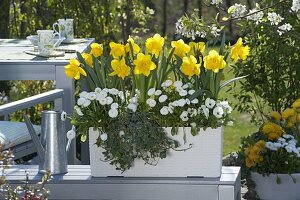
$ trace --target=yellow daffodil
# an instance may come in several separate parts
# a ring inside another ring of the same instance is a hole
[[[131,39],[130,35],[127,41],[128,42],[125,46],[125,47],[127,53],[131,51],[130,48],[130,44],[128,43],[131,43],[133,51],[134,55],[135,54],[139,53],[140,49],[140,48],[134,41],[132,37]]]
[[[249,46],[243,46],[242,38],[239,38],[235,45],[234,46],[231,50],[231,58],[236,62],[237,62],[239,58],[243,60],[245,60],[249,54]]]
[[[93,59],[91,54],[85,53],[83,53],[81,54],[85,61],[87,65],[93,68]]]
[[[224,60],[224,56],[219,55],[217,51],[213,50],[211,50],[208,55],[204,57],[204,66],[207,70],[211,70],[216,73],[218,73],[220,69],[222,69],[226,66],[226,62]]]
[[[271,111],[273,112],[270,112],[269,116],[277,122],[279,122],[281,119],[281,114],[280,113],[276,111]]]
[[[152,37],[147,39],[145,44],[146,46],[146,48],[149,53],[154,54],[157,59],[159,55],[161,50],[164,44],[164,38],[159,35],[160,34],[156,34]]]
[[[196,42],[190,42],[189,45],[191,47],[190,51],[190,55],[195,55],[195,51],[200,51],[202,55],[203,53],[204,55],[205,47],[205,43],[203,42],[194,43]]]
[[[139,53],[137,56],[137,59],[133,62],[135,66],[134,73],[137,74],[142,74],[146,76],[149,76],[151,70],[154,70],[156,67],[155,63],[151,61],[151,56],[149,55],[144,55],[143,53]]]
[[[102,45],[101,45],[97,43],[92,43],[91,46],[91,52],[90,52],[93,56],[98,57],[102,55],[103,51],[103,49]]]
[[[73,58],[70,59],[70,64],[65,66],[65,71],[66,75],[72,79],[75,78],[73,79],[79,80],[80,78],[80,74],[84,76],[88,76],[87,75],[83,68],[80,67],[80,65],[81,65],[79,61]]]
[[[111,49],[110,53],[113,57],[114,58],[119,58],[121,56],[125,56],[125,47],[124,45],[113,42],[110,42],[109,45]]]
[[[111,61],[111,66],[114,71],[108,75],[113,76],[115,76],[116,75],[124,80],[126,76],[128,76],[130,73],[130,67],[125,63],[125,59],[124,58],[121,60],[120,61],[115,59]]]
[[[183,62],[181,67],[181,71],[184,72],[182,73],[190,77],[194,75],[199,75],[200,73],[200,64],[197,64],[197,62],[196,58],[192,55],[189,56],[191,57],[183,57]]]
[[[263,125],[262,130],[262,132],[266,135],[267,135],[270,140],[278,139],[280,137],[284,134],[284,131],[281,126],[278,125],[272,122],[267,122]]]
[[[171,44],[172,47],[175,48],[174,54],[182,58],[190,51],[191,47],[189,45],[185,44],[183,40],[181,39],[177,41],[172,41]]]

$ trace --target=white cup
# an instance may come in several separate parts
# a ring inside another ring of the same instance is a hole
[[[61,37],[59,33],[53,33],[53,30],[39,30],[37,31],[38,37],[38,50],[41,55],[48,56],[54,51],[54,47],[58,44],[60,37]],[[55,44],[54,41],[54,36],[57,35],[59,36],[59,38]]]
[[[68,42],[72,41],[74,38],[74,32],[73,23],[74,19],[58,19],[56,23],[53,24],[53,30],[61,35],[61,37],[65,37],[66,38],[65,41]],[[56,26],[58,26],[58,30],[57,31]]]

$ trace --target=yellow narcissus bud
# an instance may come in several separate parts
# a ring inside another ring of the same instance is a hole
[[[87,65],[93,68],[93,60],[92,55],[91,55],[87,53],[83,53],[81,54],[85,61]]]
[[[128,42],[125,46],[126,50],[126,52],[130,52],[131,51],[130,48],[130,44],[129,44],[130,42],[133,50],[134,55],[135,54],[139,53],[140,49],[140,48],[134,41],[132,37],[131,39],[130,35],[127,41]]]
[[[202,53],[200,54],[204,54],[205,48],[205,43],[203,42],[194,43],[196,42],[190,42],[189,45],[191,47],[190,49],[190,53],[189,51],[190,55],[191,55],[195,56],[195,50],[196,52],[198,51]]]
[[[217,51],[213,50],[211,50],[208,55],[204,57],[204,68],[208,69],[206,70],[211,70],[215,73],[218,73],[220,69],[221,69],[225,68],[226,64],[226,62],[224,60],[224,56],[219,55],[219,53]]]
[[[101,56],[103,52],[103,48],[100,44],[96,43],[92,43],[91,46],[91,51],[90,53],[96,57],[97,57]]]
[[[277,122],[279,122],[281,120],[281,116],[279,112],[275,111],[271,111],[273,112],[270,112],[269,116]]]
[[[236,6],[232,5],[234,6],[230,6],[228,9],[228,14],[231,14],[235,12],[236,8]]]

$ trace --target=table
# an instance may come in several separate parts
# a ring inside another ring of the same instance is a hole
[[[69,172],[67,174],[54,176],[50,182],[45,187],[50,190],[51,194],[50,199],[77,200],[77,199],[94,200],[241,200],[240,167],[222,167],[222,174],[220,178],[147,178],[111,177],[95,178],[91,176],[90,165],[68,165]],[[30,183],[35,183],[41,180],[42,175],[38,174],[38,166],[34,165],[20,166],[12,166],[7,172],[7,180],[15,186],[23,180],[24,180],[26,170],[29,174]]]
[[[65,74],[64,70],[64,66],[69,63],[70,58],[76,57],[76,53],[67,53],[62,57],[48,58],[39,57],[31,55],[24,53],[24,51],[33,50],[33,47],[30,42],[26,40],[12,39],[0,39],[0,80],[55,80],[55,87],[64,90],[64,97],[62,102],[60,101],[55,101],[55,109],[59,110],[63,108],[67,113],[72,113],[75,101],[74,92],[74,81],[68,78]],[[75,50],[81,53],[89,50],[90,44],[94,42],[94,38],[89,38],[80,43],[65,45],[61,45],[60,48],[64,48]],[[72,142],[72,144],[68,158],[70,164],[74,163],[75,159],[75,142]],[[66,130],[70,130],[71,126],[69,122],[66,126]]]

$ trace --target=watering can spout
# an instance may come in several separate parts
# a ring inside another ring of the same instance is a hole
[[[45,152],[44,148],[41,143],[38,136],[37,135],[31,122],[28,116],[26,115],[24,115],[25,122],[32,139],[32,140],[34,144],[37,149],[37,152],[39,157],[42,162],[44,162],[45,158]]]

